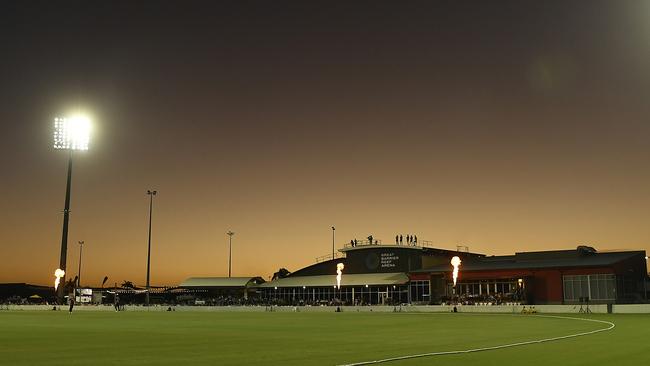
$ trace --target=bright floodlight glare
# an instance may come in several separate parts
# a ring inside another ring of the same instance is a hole
[[[82,116],[74,116],[69,118],[65,117],[55,118],[54,141],[54,149],[75,150],[87,150],[88,148],[91,125],[89,118]]]

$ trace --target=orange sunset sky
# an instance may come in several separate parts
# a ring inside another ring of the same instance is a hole
[[[471,251],[492,255],[536,250],[569,249],[586,244],[601,250],[628,249],[650,250],[650,123],[650,46],[649,5],[643,2],[595,2],[587,9],[570,2],[540,2],[526,6],[517,1],[498,4],[436,3],[379,5],[346,4],[212,3],[204,8],[142,5],[118,2],[103,7],[81,6],[72,10],[59,6],[3,5],[0,22],[3,57],[0,61],[1,135],[0,282],[52,283],[59,260],[67,155],[52,148],[53,118],[82,109],[92,117],[94,126],[89,150],[74,155],[68,261],[68,275],[77,275],[78,240],[85,240],[82,283],[90,285],[128,281],[143,285],[146,273],[148,209],[147,189],[159,190],[153,204],[152,285],[176,285],[188,276],[225,276],[228,270],[228,230],[233,230],[233,276],[269,276],[281,267],[294,271],[331,252],[331,225],[336,227],[336,246],[370,235],[389,243],[398,234],[413,234],[445,250],[467,245]],[[63,16],[60,25],[47,21]]]

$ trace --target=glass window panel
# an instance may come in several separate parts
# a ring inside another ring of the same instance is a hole
[[[587,295],[588,293],[588,282],[583,279],[583,278],[580,277],[576,279],[578,280],[576,281],[580,283],[579,289],[580,287],[580,291],[577,295],[578,299]]]
[[[598,292],[599,296],[598,299],[609,299],[609,297],[607,291],[607,287],[608,279],[604,278],[598,280]]]
[[[607,291],[609,300],[610,299],[616,299],[616,281],[614,276],[612,275],[608,282],[608,291]]]
[[[600,281],[599,281],[597,276],[590,276],[589,280],[590,292],[590,299],[600,299],[599,294],[598,285]]]
[[[573,294],[572,298],[575,299],[576,299],[580,296],[581,296],[582,291],[581,287],[582,285],[580,281],[579,280],[577,281],[571,281],[573,285]]]
[[[565,300],[569,300],[573,299],[573,295],[572,290],[573,290],[572,286],[572,282],[568,280],[565,277],[564,282],[564,296]]]

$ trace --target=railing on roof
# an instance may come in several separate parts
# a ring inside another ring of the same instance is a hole
[[[434,248],[432,241],[426,240],[418,240],[417,243],[406,244],[404,243],[401,244],[397,243],[383,243],[382,240],[374,240],[371,242],[368,240],[357,240],[356,243],[352,242],[344,244],[344,248],[349,248],[367,246],[392,246],[399,245],[397,246],[416,247],[421,247]]]
[[[461,245],[457,245],[456,248],[457,248],[457,252],[465,252],[469,253],[469,247],[467,246]]]
[[[427,240],[419,240],[415,243],[408,244],[390,243],[383,243],[382,240],[377,239],[373,239],[373,243],[368,240],[357,240],[356,243],[345,243],[343,246],[344,249],[359,247],[372,246],[399,246],[420,248],[441,249],[436,247],[435,248],[433,241]],[[334,255],[330,254],[324,255],[316,258],[316,263],[323,262],[338,258],[346,258],[345,252],[336,252]],[[457,246],[457,251],[459,252],[463,251],[469,253],[469,246]]]
[[[375,239],[374,238],[372,242],[368,240],[358,240],[349,242],[344,244],[344,248],[348,248],[362,246],[379,245],[383,245],[382,240]],[[394,245],[392,244],[386,244],[389,245]]]
[[[333,254],[335,255],[330,254],[324,255],[316,258],[316,263],[324,262],[330,260],[340,258],[344,258],[345,256],[345,254],[343,253],[337,252]]]

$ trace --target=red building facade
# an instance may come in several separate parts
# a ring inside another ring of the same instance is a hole
[[[410,273],[409,277],[412,282],[427,281],[431,284],[429,299],[421,298],[420,302],[436,303],[444,302],[490,303],[517,302],[527,304],[569,304],[585,302],[600,303],[632,303],[646,300],[647,294],[645,286],[647,277],[646,257],[644,251],[606,252],[600,253],[589,247],[579,247],[574,250],[517,253],[510,256],[472,256],[464,259],[461,265],[457,287],[453,285],[451,265],[447,264],[425,267]]]

